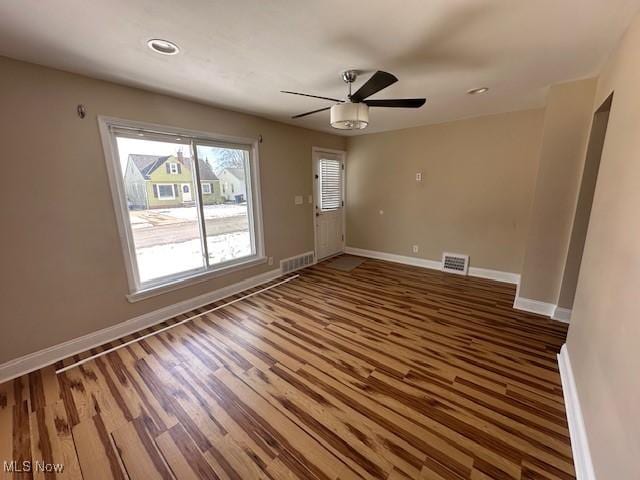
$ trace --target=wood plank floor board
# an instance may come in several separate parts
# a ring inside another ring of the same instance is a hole
[[[145,480],[151,478],[156,478],[166,480],[170,480],[175,478],[165,459],[161,454],[157,446],[154,442],[148,430],[142,417],[137,417],[131,422],[119,428],[111,433],[112,437],[125,469],[128,475],[131,480]]]
[[[297,279],[215,311],[208,310],[244,295],[239,294],[56,363],[61,367],[198,314],[197,318],[56,375],[53,365],[0,385],[0,461],[25,460],[65,464],[64,473],[1,473],[0,478],[169,479],[341,479],[476,479],[575,479],[569,436],[556,355],[566,338],[567,326],[540,316],[511,309],[515,290],[512,285],[369,259],[350,272],[335,271],[322,263],[301,271]]]
[[[100,480],[105,479],[123,480],[128,478],[123,466],[112,437],[107,431],[101,416],[98,414],[91,418],[80,422],[72,427],[72,433],[83,478]]]
[[[388,451],[381,440],[355,415],[344,414],[330,401],[313,390],[292,379],[293,375],[289,375],[285,366],[274,366],[271,372],[249,371],[241,379],[257,391],[266,393],[267,400],[335,455],[343,459],[361,478],[386,478],[393,466],[388,457]],[[421,455],[415,456],[406,451],[406,457],[413,458],[413,468],[418,464],[418,472],[422,462]],[[403,457],[398,457],[395,461],[404,461]]]

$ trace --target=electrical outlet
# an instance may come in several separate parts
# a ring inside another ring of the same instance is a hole
[[[271,266],[274,264],[274,260],[272,256],[268,257],[268,265]]]
[[[294,201],[295,205],[302,205],[303,203],[303,197],[301,195],[297,195],[296,197],[295,195]]]
[[[417,174],[416,172],[416,177],[415,177],[417,182],[421,182],[422,180],[422,174],[423,173],[419,172]]]
[[[308,195],[308,202],[309,204],[313,204],[313,195]]]
[[[418,245],[413,245],[412,248],[413,253],[417,253],[419,252],[419,248]]]

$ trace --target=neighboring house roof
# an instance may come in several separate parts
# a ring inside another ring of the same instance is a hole
[[[226,171],[237,179],[241,181],[244,181],[244,169],[240,168],[226,168],[222,171]]]
[[[201,159],[200,158],[198,164],[199,168],[200,178],[202,180],[218,180],[218,178],[213,171],[209,163]],[[187,168],[191,169],[191,158],[185,157],[183,160],[183,162]]]
[[[137,154],[130,154],[129,159],[137,168],[144,177],[145,179],[149,179],[149,175],[160,165],[169,157],[167,156],[160,156]]]
[[[169,159],[172,158],[178,161],[178,157],[173,155],[167,156],[159,156],[139,154],[130,154],[129,159],[136,167],[147,181],[152,173]],[[200,159],[199,162],[200,180],[208,180],[210,181],[218,179],[211,167],[208,163]],[[191,169],[192,161],[190,157],[182,157],[182,163],[186,168]]]

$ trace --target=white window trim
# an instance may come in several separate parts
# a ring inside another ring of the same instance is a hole
[[[156,183],[157,190],[158,200],[175,200],[176,198],[176,194],[174,186],[174,184],[166,183]],[[172,195],[170,196],[161,195],[160,192],[160,186],[167,186],[171,188]]]
[[[133,302],[198,283],[239,270],[252,267],[266,262],[260,184],[259,140],[253,138],[237,137],[162,125],[104,116],[98,116],[98,124],[104,152],[105,160],[119,234],[123,251],[129,288],[129,292],[126,296],[129,301]],[[236,259],[210,267],[156,279],[154,283],[148,282],[143,285],[138,281],[139,277],[131,226],[128,216],[126,197],[120,161],[114,157],[117,150],[115,139],[110,130],[112,126],[144,130],[179,136],[183,138],[194,139],[213,145],[227,146],[231,144],[244,145],[250,149],[250,172],[251,194],[247,201],[249,208],[249,221],[253,231],[252,248],[256,253],[252,256]]]
[[[173,162],[169,163],[169,173],[177,175],[178,173],[178,167],[177,163]]]
[[[202,189],[202,193],[205,194],[212,194],[212,184],[208,182],[201,182]],[[208,191],[205,191],[205,188],[206,186]]]

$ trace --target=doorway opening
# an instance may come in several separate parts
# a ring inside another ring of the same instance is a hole
[[[335,255],[344,251],[345,243],[345,183],[344,179],[345,157],[345,151],[312,148],[314,195],[314,218],[315,254],[318,261]]]
[[[613,92],[594,113],[578,199],[567,256],[564,269],[560,292],[554,317],[559,320],[568,321],[570,317],[575,295],[586,238],[597,180],[613,98]]]

